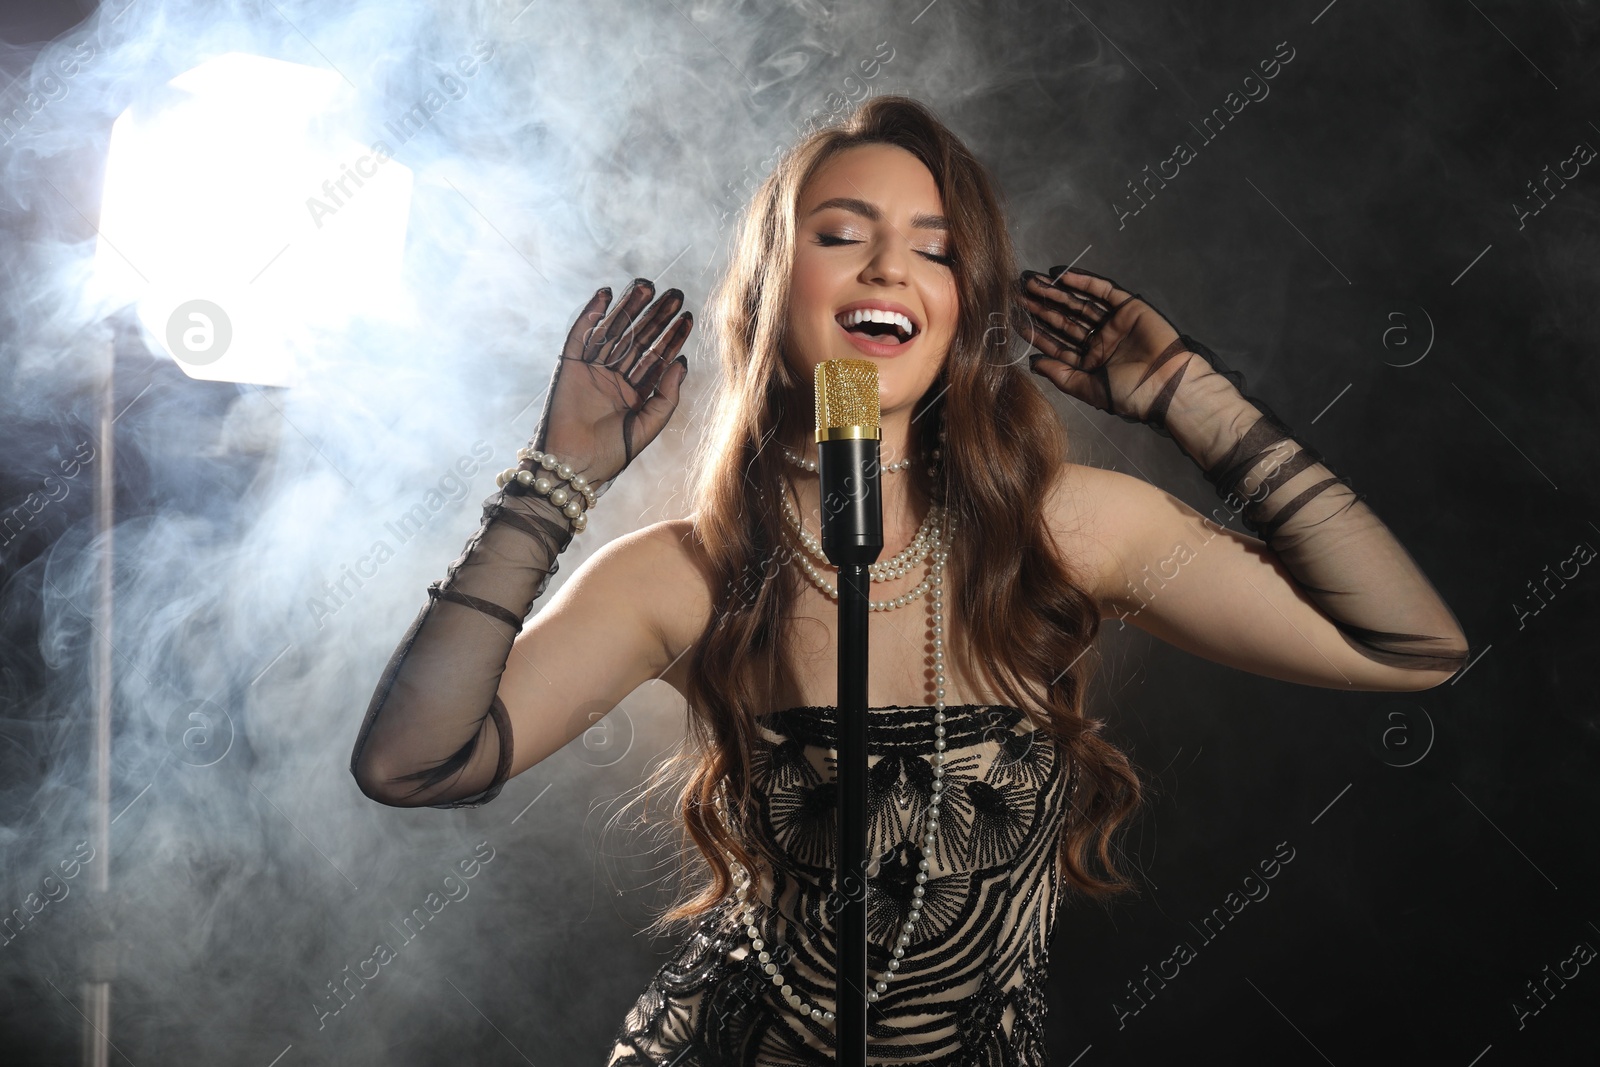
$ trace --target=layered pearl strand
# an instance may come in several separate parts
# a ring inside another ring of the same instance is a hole
[[[818,461],[798,454],[785,445],[781,447],[786,460],[795,466],[813,473],[818,472]],[[909,457],[901,460],[885,464],[880,464],[879,470],[886,473],[897,473],[908,469],[913,465]]]
[[[868,566],[871,582],[885,582],[902,577],[925,560],[939,539],[946,521],[944,510],[940,505],[933,505],[909,545],[890,560]],[[829,563],[819,540],[805,528],[787,495],[780,490],[779,496],[785,519],[810,558],[797,560],[807,577],[831,599],[838,599],[837,587],[821,571],[817,565]],[[912,591],[884,601],[869,601],[869,610],[884,611],[904,606],[923,596],[930,587],[929,579],[925,578]]]
[[[548,497],[551,503],[561,508],[564,515],[571,520],[575,533],[586,529],[588,519],[587,510],[593,507],[597,499],[597,495],[585,477],[557,457],[526,446],[516,452],[518,460],[531,461],[548,473],[540,474],[517,466],[508,468],[499,473],[496,478],[497,487],[503,488],[512,481],[541,495]]]
[[[869,579],[873,582],[885,582],[899,578],[923,562],[939,539],[948,521],[943,505],[935,504],[928,511],[910,543],[892,559],[868,565]],[[779,497],[785,520],[810,558],[796,560],[809,580],[830,599],[838,599],[837,585],[829,581],[817,564],[830,565],[819,539],[806,529],[788,496],[780,488]],[[929,576],[907,593],[882,601],[869,600],[869,611],[886,611],[905,606],[925,595],[931,587],[932,570]],[[785,458],[797,467],[816,473],[817,461],[799,456],[786,446],[782,446]],[[908,458],[881,467],[883,471],[896,472],[909,469],[913,462]],[[935,470],[941,455],[940,450],[936,448],[931,455]]]
[[[919,919],[936,844],[943,790],[946,741],[944,630],[944,575],[949,549],[953,542],[953,522],[946,522],[943,506],[937,506],[942,520],[932,535],[934,545],[929,575],[924,583],[931,591],[935,681],[933,777],[930,803],[924,819],[912,904],[900,931],[885,972],[873,983],[866,996],[869,1003],[877,1003],[899,970]],[[759,967],[793,1009],[816,1022],[827,1024],[835,1022],[836,1012],[819,1008],[799,995],[778,966],[756,923],[756,905],[749,899],[752,882],[750,872],[730,856],[729,863],[734,882],[735,905]],[[939,536],[944,530],[952,533],[948,539]]]

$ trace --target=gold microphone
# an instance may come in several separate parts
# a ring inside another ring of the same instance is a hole
[[[866,359],[838,358],[821,361],[815,369],[815,408],[821,505],[822,544],[826,557],[837,567],[875,562],[883,548],[880,482],[881,412],[877,364]]]

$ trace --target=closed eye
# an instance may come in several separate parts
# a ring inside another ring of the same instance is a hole
[[[826,247],[859,244],[859,240],[852,240],[825,233],[819,233],[816,238],[819,245]],[[918,254],[931,261],[947,267],[953,266],[953,257],[920,250],[916,250]]]

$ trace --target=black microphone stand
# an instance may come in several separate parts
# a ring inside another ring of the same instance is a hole
[[[867,971],[867,794],[869,565],[877,560],[883,548],[878,438],[873,438],[823,439],[826,431],[819,429],[818,460],[824,554],[838,569],[838,632],[837,719],[838,847],[835,885],[843,901],[837,924],[836,1010],[837,1064],[858,1067],[866,1065]]]

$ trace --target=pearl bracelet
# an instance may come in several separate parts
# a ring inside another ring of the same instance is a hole
[[[575,531],[580,532],[587,527],[587,509],[596,503],[596,494],[585,478],[555,456],[530,448],[521,448],[517,453],[518,459],[533,462],[554,476],[512,466],[499,473],[496,478],[497,487],[503,488],[512,481],[550,499],[551,503],[561,507],[563,514],[571,520]]]

